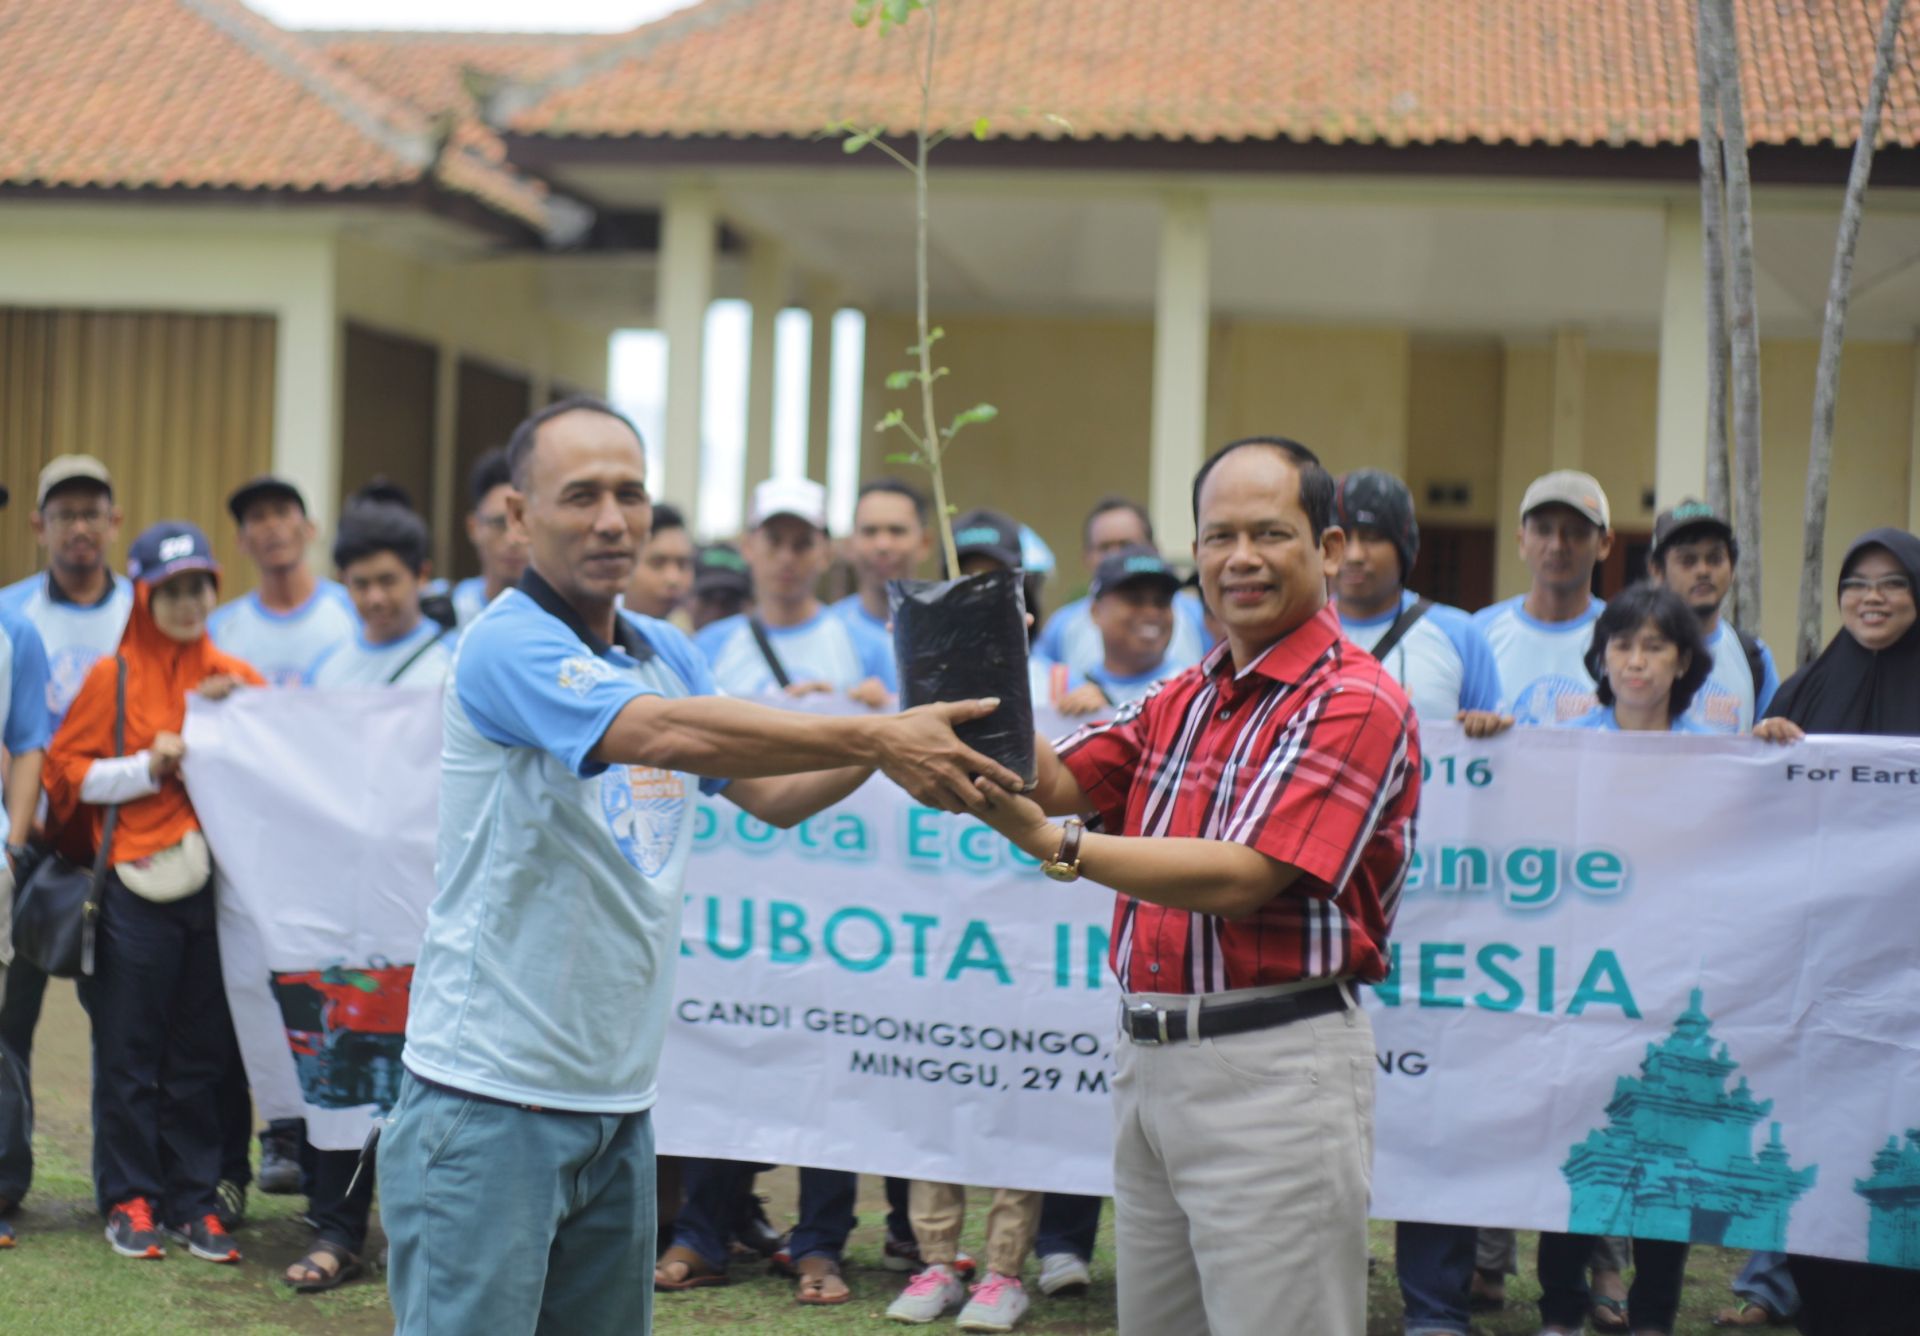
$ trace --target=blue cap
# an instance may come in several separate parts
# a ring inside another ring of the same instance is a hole
[[[156,585],[183,571],[204,570],[218,577],[220,568],[205,534],[196,526],[184,521],[161,521],[144,530],[134,541],[129,550],[127,573],[135,580]]]
[[[1098,566],[1090,590],[1091,596],[1096,599],[1116,589],[1138,583],[1149,583],[1162,586],[1170,593],[1178,589],[1183,582],[1170,564],[1152,546],[1130,545],[1106,556]]]

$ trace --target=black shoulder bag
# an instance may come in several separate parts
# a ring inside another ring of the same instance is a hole
[[[18,891],[14,910],[13,937],[16,953],[51,977],[68,978],[91,977],[94,971],[95,937],[101,895],[110,859],[119,803],[107,807],[99,850],[91,870],[78,866],[59,853],[49,853],[35,865]],[[122,655],[117,658],[114,753],[117,758],[124,753],[126,662]]]
[[[1405,635],[1427,612],[1434,605],[1432,600],[1421,597],[1401,611],[1399,615],[1370,652],[1376,659],[1384,662],[1388,654],[1398,645]]]
[[[790,676],[776,653],[767,630],[758,617],[750,615],[748,619],[753,638],[777,685],[784,690],[792,685]]]
[[[417,649],[403,662],[399,665],[385,681],[384,685],[396,685],[405,674],[423,657],[436,646],[442,643],[449,631],[444,629]]]

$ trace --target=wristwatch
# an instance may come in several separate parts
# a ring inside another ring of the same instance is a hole
[[[1062,839],[1058,850],[1053,858],[1042,863],[1041,869],[1046,876],[1059,882],[1073,882],[1081,877],[1080,848],[1084,827],[1083,823],[1078,817],[1070,817],[1064,822]]]

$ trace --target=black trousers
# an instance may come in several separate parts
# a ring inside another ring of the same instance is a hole
[[[103,1209],[137,1196],[153,1200],[162,1223],[184,1224],[216,1211],[223,1152],[220,1087],[239,1059],[222,979],[211,889],[163,905],[136,896],[110,873],[103,894],[94,977],[85,984],[94,1029],[96,1190]]]
[[[1797,1323],[1804,1336],[1911,1336],[1920,1320],[1920,1272],[1882,1266],[1789,1254],[1788,1264],[1802,1304]]]
[[[357,1256],[363,1253],[369,1228],[376,1174],[374,1159],[370,1157],[357,1185],[352,1183],[361,1152],[357,1151],[326,1151],[302,1143],[302,1163],[310,1183],[308,1214],[316,1227],[316,1238],[338,1245]]]
[[[1596,1236],[1541,1232],[1536,1267],[1542,1291],[1540,1306],[1542,1324],[1583,1330],[1592,1304],[1586,1273]],[[1631,1240],[1634,1270],[1627,1305],[1633,1328],[1673,1332],[1690,1245],[1662,1240],[1635,1238]]]

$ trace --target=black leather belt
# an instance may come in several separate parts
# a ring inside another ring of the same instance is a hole
[[[1337,982],[1314,988],[1235,1003],[1203,1005],[1197,1013],[1197,1039],[1272,1028],[1298,1020],[1345,1010],[1352,1005],[1344,984]],[[1169,1009],[1145,1003],[1122,1007],[1122,1032],[1136,1044],[1154,1045],[1188,1040],[1188,1011],[1183,1008]]]

